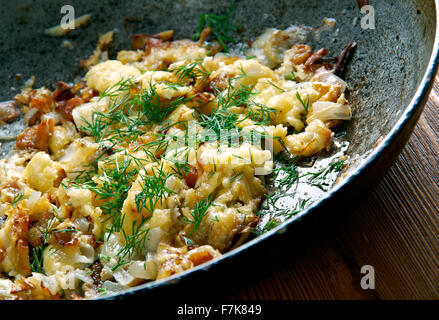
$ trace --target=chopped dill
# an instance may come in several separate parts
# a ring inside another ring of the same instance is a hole
[[[307,97],[306,102],[303,101],[299,93],[297,91],[296,96],[297,98],[304,108],[305,110],[305,114],[308,114],[309,106],[309,94]]]
[[[319,188],[325,192],[328,186],[327,177],[330,173],[335,172],[340,172],[344,166],[345,164],[345,160],[338,160],[338,161],[330,163],[327,167],[316,172],[309,172],[304,174],[303,176],[307,176],[309,177],[307,181],[307,183],[313,186],[315,186]]]
[[[282,92],[286,92],[285,91],[284,89],[279,87],[278,85],[274,84],[271,80],[267,80],[267,81],[269,84],[277,89]]]
[[[232,184],[235,180],[239,180],[238,181],[242,179],[245,175],[245,173],[243,172],[237,173],[233,172],[236,173],[230,178],[230,182],[232,182]]]
[[[23,191],[21,191],[19,192],[15,194],[14,193],[14,197],[12,201],[12,207],[15,207],[18,203],[24,199],[25,199],[25,196]]]
[[[297,82],[297,79],[295,75],[295,72],[292,70],[290,75],[285,76],[285,79],[288,80],[292,81]]]
[[[286,210],[288,209],[282,209],[275,206],[275,202],[279,199],[283,197],[282,195],[273,197],[268,195],[266,195],[271,204],[270,210],[276,209],[274,210],[276,211],[268,213],[260,211],[257,215],[262,216],[269,214],[269,218],[267,222],[256,228],[253,232],[258,235],[264,234],[280,225],[290,219],[304,210],[311,204],[311,198],[307,198],[305,199],[299,198],[296,204],[294,209]]]
[[[299,181],[300,175],[298,170],[295,164],[291,164],[290,166],[285,167],[281,167],[273,170],[274,174],[274,178],[279,185],[281,187],[285,187],[288,191],[292,186]]]
[[[100,289],[99,287],[97,291],[99,295],[107,295],[107,291],[106,289],[101,287]]]

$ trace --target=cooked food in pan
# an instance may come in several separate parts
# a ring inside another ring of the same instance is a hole
[[[133,50],[120,51],[114,60],[104,58],[98,53],[81,64],[88,70],[82,80],[72,83],[58,82],[55,89],[25,87],[12,103],[3,104],[0,111],[10,115],[19,107],[28,126],[17,138],[14,151],[0,161],[0,299],[72,299],[91,298],[174,275],[217,258],[232,248],[238,246],[255,230],[263,232],[283,221],[272,216],[264,228],[259,228],[261,202],[268,196],[265,176],[278,177],[281,185],[290,187],[302,176],[293,163],[299,159],[315,155],[332,148],[333,129],[351,117],[351,109],[344,95],[346,84],[334,74],[336,67],[322,58],[329,53],[324,48],[316,51],[304,43],[298,28],[292,27],[285,30],[268,29],[247,48],[225,52],[227,39],[210,27],[200,31],[198,40],[172,40],[173,31],[152,35],[133,36]],[[343,161],[330,163],[325,171],[314,173],[313,179],[342,168]],[[216,41],[206,42],[209,33],[215,33]],[[287,165],[280,167],[274,163],[280,157]],[[289,211],[287,217],[299,212]]]

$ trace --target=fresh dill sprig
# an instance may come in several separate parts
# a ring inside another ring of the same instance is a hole
[[[235,128],[235,124],[238,119],[238,115],[237,114],[226,109],[216,109],[212,111],[210,116],[203,114],[200,115],[201,117],[200,121],[202,126],[207,129],[209,129],[216,133],[219,139],[221,131],[231,130],[231,129]]]
[[[281,224],[282,222],[278,220],[274,219],[270,219],[263,227],[262,229],[258,230],[256,228],[256,232],[258,235],[266,233],[271,230],[275,228]]]
[[[181,162],[180,160],[166,159],[168,161],[172,163],[172,167],[171,165],[170,168],[173,172],[178,178],[183,179],[185,175],[191,173],[193,168],[190,164],[189,164],[187,159],[184,160],[187,162]]]
[[[296,82],[297,82],[297,79],[295,75],[295,72],[292,70],[290,74],[290,75],[285,76],[286,81],[287,80],[290,80]]]
[[[30,265],[33,272],[43,273],[43,260],[44,252],[46,248],[45,246],[39,246],[35,248],[32,248],[31,255],[31,261]]]
[[[234,171],[233,169],[233,171],[235,174],[230,178],[230,181],[231,183],[237,180],[239,181],[240,180],[245,176],[245,173],[244,172],[236,173]]]
[[[165,174],[161,167],[153,176],[141,175],[141,191],[134,197],[138,212],[145,208],[150,214],[140,225],[133,226],[131,234],[124,229],[124,216],[121,212],[125,201],[134,181],[140,172],[145,172],[144,164],[148,162],[159,162],[156,155],[166,150],[170,141],[165,132],[176,124],[166,120],[169,114],[175,110],[178,106],[187,102],[191,99],[183,96],[170,100],[162,99],[158,93],[156,84],[150,82],[148,87],[142,90],[134,88],[134,82],[129,79],[120,81],[115,85],[101,93],[101,98],[110,97],[110,105],[107,112],[94,112],[91,121],[81,130],[86,134],[92,136],[99,145],[101,152],[95,160],[90,163],[82,170],[75,172],[76,176],[67,184],[62,183],[65,188],[83,188],[91,190],[96,196],[102,210],[105,228],[104,233],[109,234],[122,231],[125,238],[125,245],[120,253],[122,258],[141,247],[147,234],[146,230],[139,228],[152,216],[154,207],[159,202],[175,192],[166,187],[165,183],[170,174]],[[140,138],[156,124],[161,125],[158,132],[154,132],[144,140]],[[179,84],[164,83],[178,91]],[[145,156],[139,158],[133,153],[140,150]],[[124,263],[123,258],[118,264]],[[177,170],[183,169],[179,166]]]
[[[230,22],[231,16],[235,9],[235,0],[232,0],[226,13],[221,15],[211,14],[201,14],[200,18],[197,31],[194,36],[194,40],[199,40],[202,32],[205,27],[209,27],[212,33],[216,38],[222,47],[225,52],[229,52],[227,45],[227,43],[235,42],[236,41],[231,34],[236,32],[238,28]]]
[[[188,98],[183,96],[177,98],[169,101],[163,101],[157,91],[157,84],[150,82],[148,87],[130,97],[126,90],[134,86],[132,80],[122,80],[101,94],[101,97],[111,97],[109,109],[107,112],[93,112],[91,121],[84,121],[85,125],[80,130],[90,136],[94,137],[95,142],[108,142],[114,145],[119,144],[128,144],[136,140],[155,124],[163,124],[168,116],[179,106],[191,100],[192,97]],[[116,95],[118,99],[113,99]]]
[[[115,266],[113,266],[112,271],[114,272],[116,270],[120,267],[129,263],[130,261],[128,259],[124,259],[124,257],[122,256],[118,256],[117,262]]]
[[[309,101],[310,103],[309,96],[308,94],[306,101],[304,102],[301,97],[299,93],[297,91],[296,96],[297,98],[304,108],[305,110],[305,114],[308,114],[309,106]]]
[[[208,80],[211,73],[205,69],[205,67],[201,64],[202,60],[198,60],[198,61],[191,62],[185,65],[179,66],[172,70],[178,78],[180,82],[185,80],[188,79],[195,79],[199,78],[202,83],[204,83]]]
[[[25,199],[25,196],[23,191],[21,191],[19,192],[14,194],[14,197],[12,201],[12,207],[15,207],[18,203],[24,199]]]
[[[142,179],[141,184],[142,190],[136,194],[135,199],[136,206],[139,213],[144,209],[152,216],[154,209],[159,202],[163,202],[166,198],[175,193],[176,192],[166,187],[166,183],[171,174],[168,174],[163,171],[163,165],[157,170],[152,170],[152,175],[142,175]]]
[[[240,121],[238,122],[241,122],[247,119],[249,119],[253,121],[256,125],[269,125],[271,120],[271,115],[277,112],[277,110],[273,108],[268,107],[262,104],[253,102],[248,103],[248,112],[246,116]]]
[[[30,258],[31,258],[30,265],[33,272],[43,273],[44,255],[48,247],[49,241],[53,234],[56,233],[68,232],[71,233],[77,233],[77,230],[75,228],[55,229],[56,225],[64,221],[64,219],[57,217],[52,208],[50,211],[50,215],[45,224],[44,227],[37,227],[37,230],[41,233],[42,243],[36,247],[32,248]]]
[[[124,154],[121,159],[114,157],[102,160],[102,165],[99,172],[84,172],[69,184],[67,187],[83,188],[88,189],[96,194],[98,200],[106,201],[100,205],[106,221],[110,221],[111,225],[110,229],[105,231],[110,232],[120,231],[123,221],[120,212],[133,182],[139,171],[139,166],[143,165],[128,154]]]
[[[229,79],[229,88],[222,93],[217,87],[213,86],[213,88],[217,96],[217,107],[212,111],[211,115],[200,114],[200,122],[203,127],[211,130],[216,133],[219,138],[221,131],[225,131],[233,129],[236,127],[236,123],[238,119],[238,114],[230,110],[231,107],[247,106],[249,103],[249,98],[254,95],[253,86],[240,85],[238,89],[232,86],[232,80]]]
[[[134,80],[131,78],[125,78],[127,79],[122,79],[116,83],[114,85],[99,93],[100,99],[104,98],[105,97],[114,97],[112,98],[119,96],[122,92],[126,92],[133,88],[135,84],[134,85]]]
[[[268,83],[272,86],[278,90],[282,92],[285,92],[285,90],[274,83],[270,80],[267,80]]]
[[[167,102],[163,102],[160,97],[157,91],[156,85],[151,82],[149,88],[142,91],[142,93],[135,96],[133,102],[138,106],[138,110],[136,115],[136,119],[142,119],[147,122],[142,124],[144,125],[152,123],[157,123],[161,124],[170,113],[176,108],[180,105],[188,102],[191,98],[182,97],[178,97],[177,99]]]
[[[213,198],[213,194],[210,194],[206,199],[202,200],[199,201],[194,207],[191,213],[191,218],[184,217],[182,220],[185,223],[189,223],[193,224],[193,227],[192,232],[195,233],[198,229],[200,226],[203,219],[206,215],[209,208],[212,204]]]
[[[149,228],[143,229],[142,228],[149,218],[143,217],[141,222],[138,225],[136,221],[133,221],[132,227],[131,234],[127,234],[123,228],[122,233],[125,241],[123,246],[119,250],[117,253],[117,264],[111,269],[114,271],[123,265],[124,265],[130,262],[126,257],[131,257],[136,252],[139,256],[145,247],[146,238],[149,232]]]
[[[282,152],[276,156],[276,160],[288,166],[295,164],[297,162],[298,158],[297,156],[292,156],[290,153]]]

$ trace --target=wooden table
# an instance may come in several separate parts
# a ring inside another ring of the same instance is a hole
[[[231,293],[228,299],[439,299],[439,77],[437,77],[427,105],[409,142],[390,171],[366,198],[360,207],[341,221],[333,231],[312,243],[307,245],[301,254],[295,255],[284,262],[275,270],[263,275]],[[363,290],[360,284],[361,278],[365,275],[360,272],[363,265],[373,266],[375,271],[375,290]]]

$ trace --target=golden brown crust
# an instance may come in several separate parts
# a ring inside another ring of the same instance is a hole
[[[314,71],[324,65],[324,64],[319,63],[319,60],[323,57],[329,54],[329,50],[326,49],[326,48],[322,48],[312,54],[306,61],[304,64],[305,68],[306,68],[309,70]]]
[[[60,101],[57,109],[60,113],[66,120],[73,121],[73,118],[72,113],[73,109],[80,105],[84,104],[86,102],[83,98],[79,97],[73,97],[65,101]]]
[[[312,49],[311,47],[307,45],[298,44],[293,47],[293,50],[292,61],[295,65],[299,65],[303,64],[311,57],[312,53]]]
[[[26,129],[17,137],[16,146],[17,149],[31,149],[44,151],[48,151],[49,141],[54,130],[54,120],[50,118],[43,121],[39,124]]]
[[[40,91],[36,90],[32,90],[30,96],[30,98],[29,107],[37,109],[44,113],[50,112],[54,104],[54,99],[53,101],[52,96],[45,92]]]
[[[5,102],[1,102],[0,105],[0,122],[10,122],[14,120],[19,117],[20,114],[16,107],[16,103],[13,101],[7,101]]]
[[[17,264],[19,273],[25,276],[30,275],[31,271],[29,260],[28,234],[28,229],[29,217],[22,212],[18,212],[14,217],[12,231],[13,237],[18,255]]]
[[[31,271],[29,259],[28,232],[29,217],[20,207],[11,209],[7,214],[8,218],[0,230],[1,234],[0,235],[0,248],[2,259],[0,259],[0,270],[7,272],[17,273],[25,277],[30,275]]]

